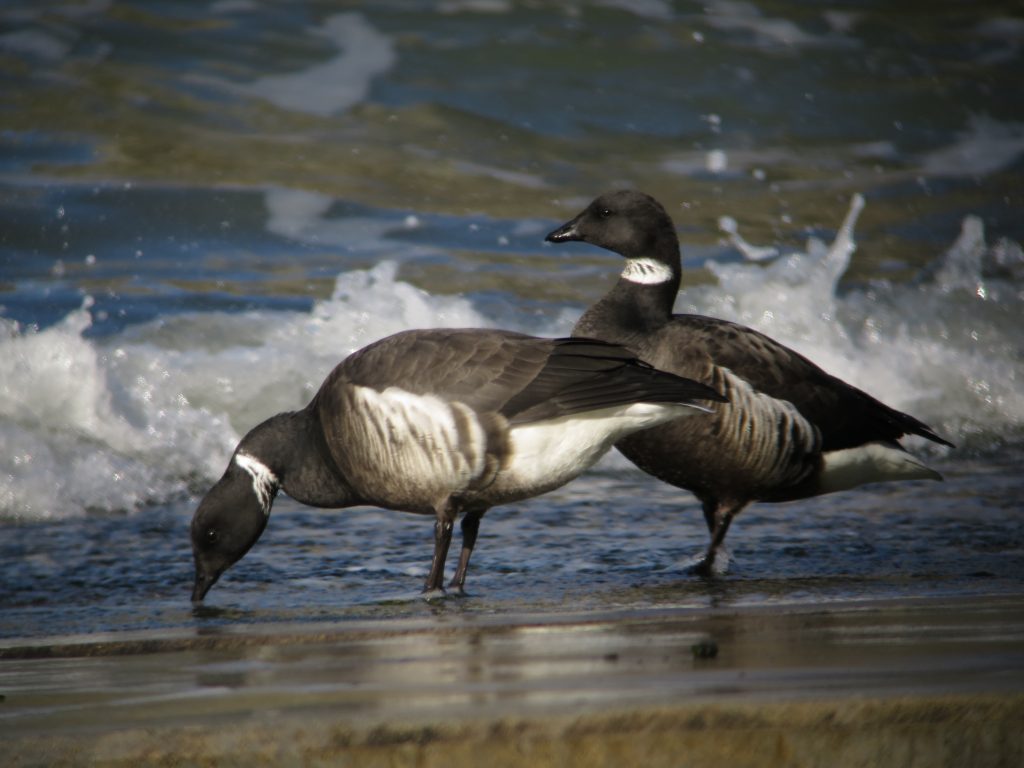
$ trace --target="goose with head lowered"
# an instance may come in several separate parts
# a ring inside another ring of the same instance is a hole
[[[952,446],[921,421],[887,406],[861,390],[834,377],[803,356],[755,330],[728,321],[672,312],[681,279],[680,247],[671,217],[653,197],[629,189],[601,195],[569,222],[546,235],[547,242],[581,241],[616,252],[627,260],[620,277],[607,294],[584,312],[571,333],[621,344],[655,367],[700,381],[723,393],[729,401],[705,419],[668,423],[618,440],[616,447],[637,466],[661,480],[694,493],[701,502],[711,541],[695,572],[706,575],[714,573],[716,559],[733,517],[753,501],[782,502],[843,490],[870,482],[921,479],[942,480],[941,476],[903,449],[897,440],[906,435],[917,435],[943,445]]]
[[[305,505],[334,508],[369,505],[435,516],[434,555],[424,588],[428,593],[442,589],[445,563],[455,520],[462,514],[463,546],[451,587],[461,593],[482,515],[492,506],[533,497],[568,483],[600,458],[617,441],[635,431],[691,414],[708,414],[708,403],[725,400],[712,387],[653,369],[619,345],[586,339],[543,339],[498,329],[411,330],[386,337],[348,356],[327,377],[310,403],[300,411],[277,414],[252,429],[239,443],[223,475],[200,502],[190,526],[196,576],[191,600],[200,602],[224,571],[245,555],[265,529],[276,494],[281,490]]]

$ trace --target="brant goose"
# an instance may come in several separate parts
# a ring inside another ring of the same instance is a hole
[[[581,316],[572,335],[601,339],[623,345],[656,368],[701,381],[725,394],[729,402],[701,421],[670,423],[628,436],[615,446],[641,469],[666,482],[694,493],[700,501],[712,541],[694,571],[704,575],[713,574],[716,556],[734,516],[753,501],[783,502],[838,491],[875,481],[943,478],[899,446],[898,438],[911,433],[951,447],[923,423],[827,373],[806,358],[761,333],[735,323],[697,315],[672,315],[681,277],[680,248],[672,220],[656,199],[636,191],[619,191],[600,196],[572,220],[547,235],[549,242],[582,241],[616,252],[627,260],[615,287]]]
[[[655,370],[618,345],[586,339],[543,339],[501,330],[411,330],[382,339],[350,355],[329,374],[310,403],[300,411],[277,414],[251,430],[239,443],[223,476],[201,500],[190,526],[196,573],[192,601],[201,601],[223,572],[249,550],[265,529],[275,495],[280,489],[301,503],[319,507],[370,505],[435,516],[435,549],[424,591],[442,590],[444,567],[455,519],[462,513],[463,547],[451,587],[461,593],[481,518],[490,506],[532,497],[566,484],[599,459],[615,442],[634,431],[710,409],[695,401],[725,402],[722,396],[706,385]]]

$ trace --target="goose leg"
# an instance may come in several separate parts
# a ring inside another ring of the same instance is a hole
[[[714,562],[718,551],[724,541],[732,520],[745,505],[744,503],[723,503],[708,500],[703,502],[703,509],[705,520],[711,535],[711,540],[703,559],[694,566],[692,570],[695,574],[703,576],[712,576]]]
[[[458,566],[453,578],[449,585],[450,590],[460,594],[464,593],[464,586],[470,559],[478,533],[480,522],[485,510],[469,510],[464,515],[461,525],[463,540],[462,548],[460,553]]]
[[[443,590],[444,568],[453,533],[454,521],[446,515],[439,515],[435,522],[434,532],[435,546],[430,572],[425,582],[423,591],[426,593]]]

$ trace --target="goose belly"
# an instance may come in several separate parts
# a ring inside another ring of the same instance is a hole
[[[508,457],[505,464],[492,485],[484,491],[489,503],[497,504],[526,498],[552,490],[571,481],[601,458],[615,442],[625,436],[681,417],[699,413],[699,409],[673,404],[634,403],[532,423],[513,426],[510,433]]]

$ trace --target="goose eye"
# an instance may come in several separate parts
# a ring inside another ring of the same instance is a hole
[[[613,213],[610,209],[606,208],[602,208],[599,212],[599,216],[603,219],[609,218]]]
[[[205,535],[207,543],[212,545],[216,543],[218,539],[218,533],[216,529],[210,529],[207,530]]]

